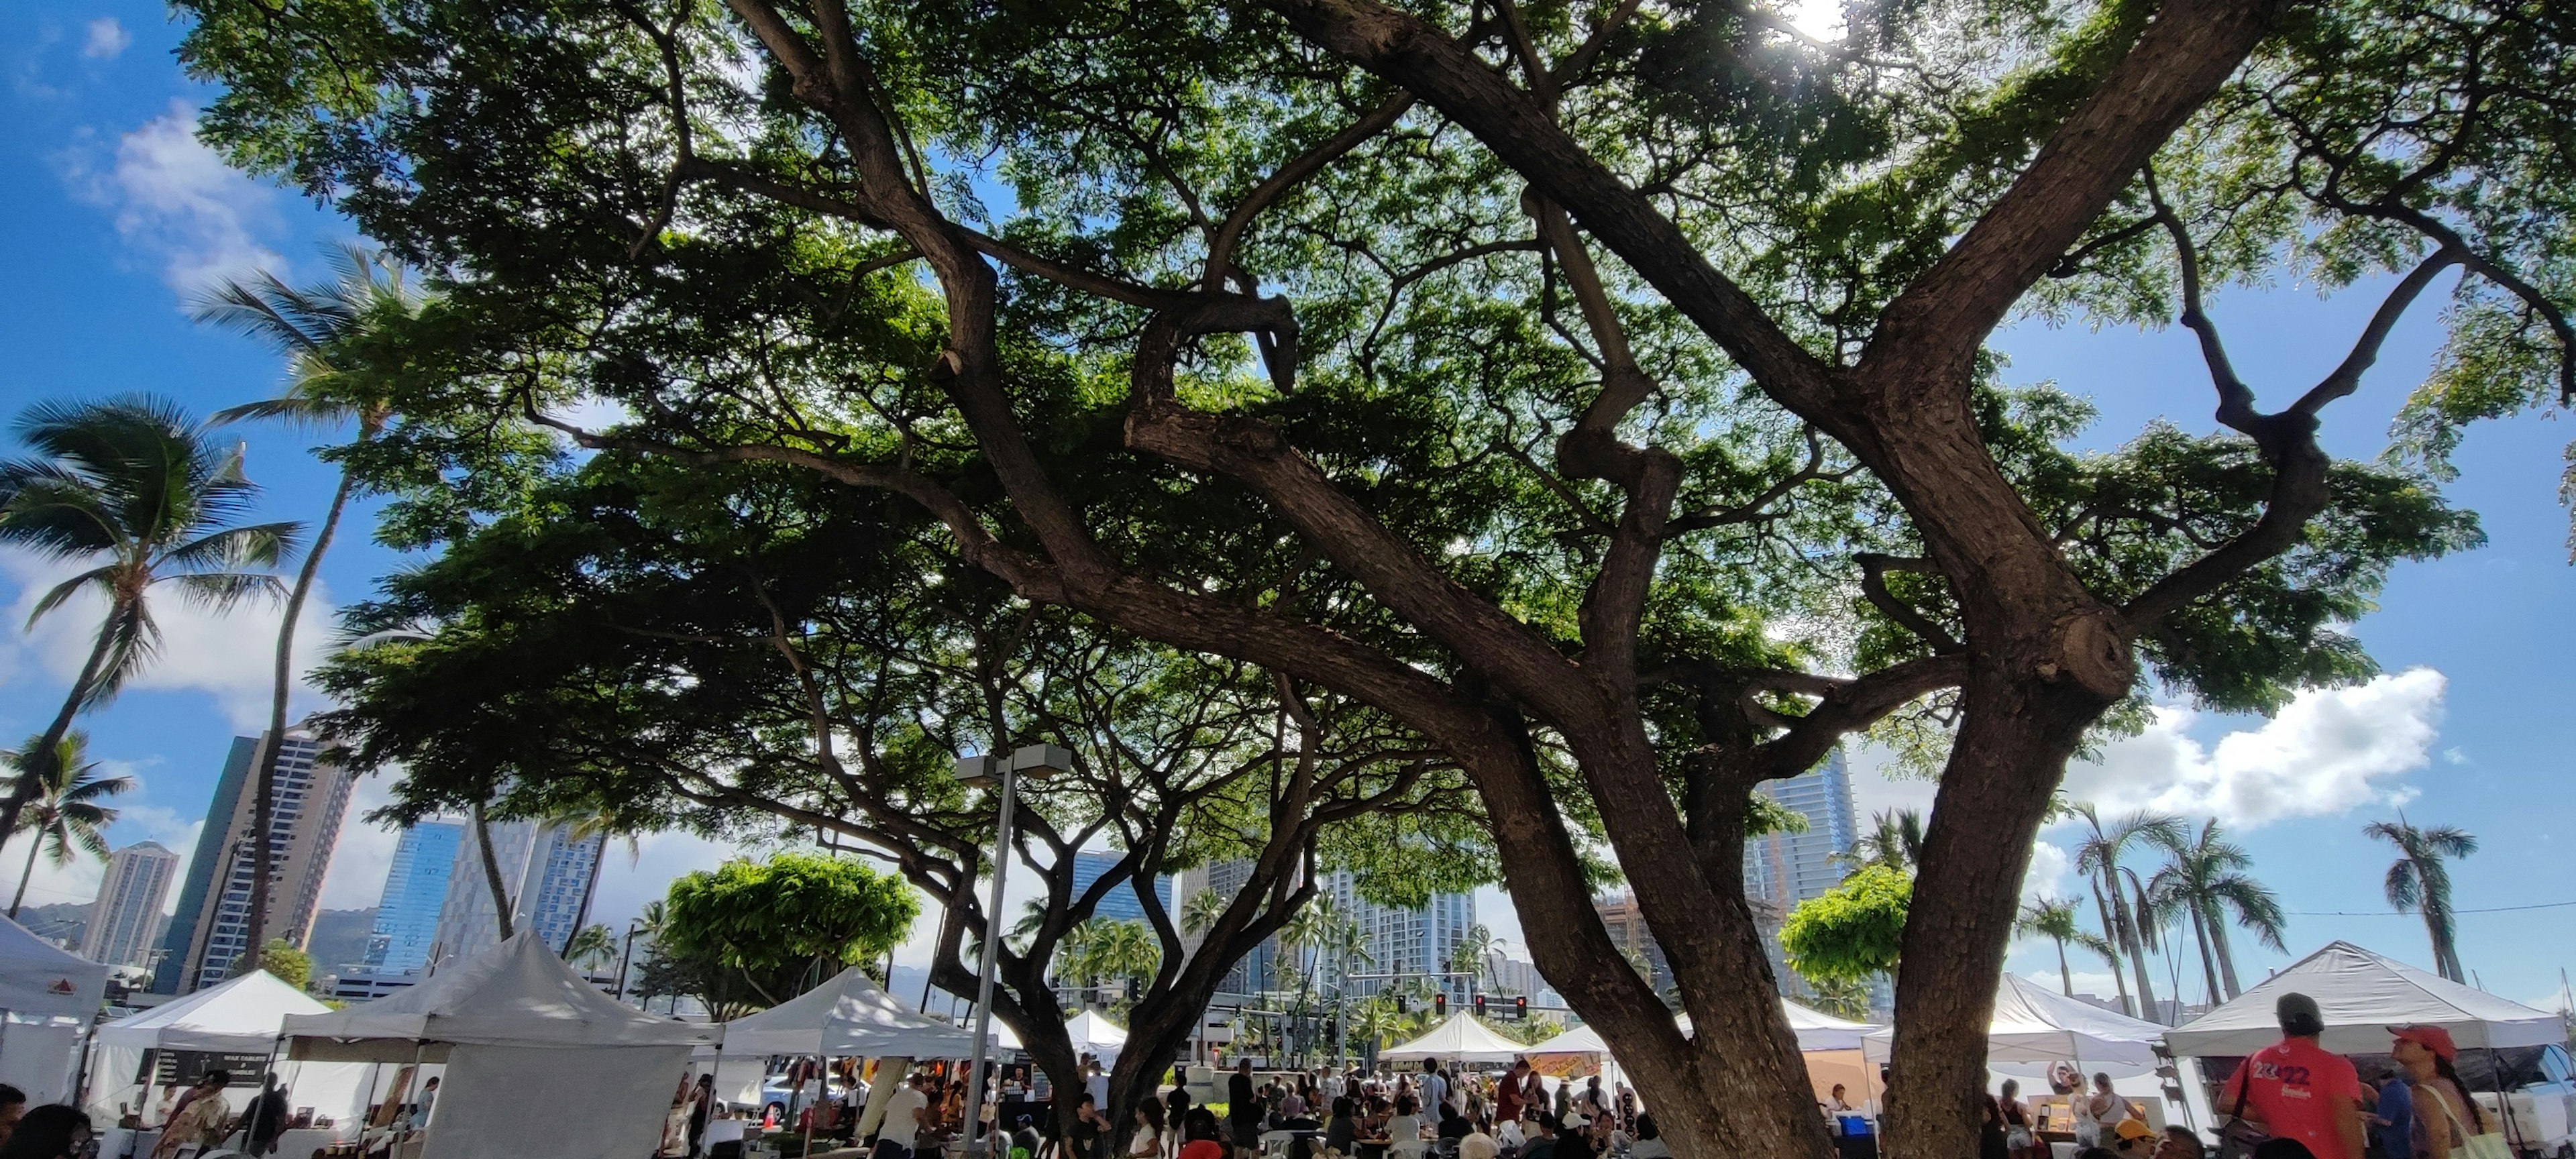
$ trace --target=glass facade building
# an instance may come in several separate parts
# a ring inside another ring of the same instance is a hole
[[[451,875],[466,830],[460,822],[423,821],[404,829],[386,878],[363,964],[367,972],[380,975],[415,975],[429,964],[436,945],[439,917],[444,908]]]

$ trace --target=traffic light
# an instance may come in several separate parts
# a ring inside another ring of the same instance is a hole
[[[1480,1018],[1486,1016],[1488,1004],[1486,996],[1477,993],[1472,1000],[1473,1013]]]
[[[1524,1020],[1528,1017],[1528,998],[1524,996],[1519,996],[1514,999],[1515,1007],[1515,1017]]]
[[[1436,993],[1433,997],[1433,1010],[1435,1017],[1446,1017],[1447,997],[1444,991],[1443,993]]]

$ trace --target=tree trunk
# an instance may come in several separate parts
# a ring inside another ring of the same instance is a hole
[[[2210,925],[2210,932],[2216,957],[2224,984],[2225,999],[2232,1000],[2242,993],[2225,922],[2220,919],[2223,915],[2214,915]]]
[[[499,938],[505,942],[514,935],[513,903],[507,891],[492,843],[485,804],[478,801],[471,810],[471,817],[488,888],[494,900]]]
[[[21,881],[17,889],[7,916],[13,921],[18,917],[24,897],[32,878],[32,872],[42,845],[42,833],[31,829],[29,833],[31,840],[31,844]]]
[[[2120,927],[2118,934],[2134,977],[2139,1004],[2138,1017],[2151,1022],[2159,1021],[2150,968],[2144,949],[2145,942],[2142,927],[2127,900],[2116,865],[2106,864],[2105,869],[2110,878],[2110,895],[2115,917]]]
[[[254,885],[248,900],[246,923],[248,935],[247,968],[258,968],[264,950],[274,872],[270,830],[273,823],[276,771],[283,744],[293,684],[293,648],[298,618],[318,578],[318,570],[356,486],[354,474],[344,469],[315,541],[303,560],[286,602],[275,650],[272,697],[267,744],[263,746],[255,779],[252,831],[255,836],[253,855]]]
[[[39,795],[43,776],[52,771],[62,742],[98,679],[120,621],[131,614],[131,604],[120,602],[112,605],[97,631],[93,647],[56,717],[41,736],[24,752],[23,767],[8,798],[0,804],[0,836],[16,833],[24,808]]]
[[[2213,919],[2205,913],[2202,906],[2195,900],[2190,906],[2192,926],[2204,970],[2209,1003],[2214,1009],[2223,999],[2209,932]]]
[[[2119,928],[2113,916],[2098,879],[2088,883],[2095,896],[2099,920],[2104,932],[2104,938],[2116,951],[2125,952],[2125,945],[2121,940]],[[2108,962],[2118,997],[2124,1010],[2133,1016],[2144,1017],[2130,994],[2121,960],[2116,955]]]
[[[2055,944],[2060,964],[2062,993],[2067,997],[2072,998],[2071,975],[2066,954],[2064,939],[2056,939]]]
[[[1902,943],[1886,1122],[1888,1159],[1952,1159],[1977,1153],[1978,1097],[1985,1087],[1987,1035],[2019,890],[2053,792],[2085,729],[2111,697],[2077,682],[2010,677],[2035,667],[2026,657],[2018,664],[2000,657],[1974,667],[1964,689],[1964,714],[1934,805]]]

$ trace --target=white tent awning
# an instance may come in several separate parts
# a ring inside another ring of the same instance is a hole
[[[2000,983],[1987,1038],[1989,1063],[2038,1064],[2070,1060],[2085,1070],[2130,1074],[2149,1072],[2157,1065],[2155,1047],[2166,1028],[2065,996],[2041,984],[2007,973]],[[1863,1035],[1863,1050],[1872,1061],[1885,1061],[1892,1045],[1893,1030],[1881,1029]]]
[[[1471,1062],[1508,1062],[1520,1055],[1529,1053],[1529,1048],[1498,1035],[1467,1013],[1454,1014],[1421,1037],[1378,1054],[1381,1059],[1399,1061],[1430,1059],[1454,1059]]]
[[[38,938],[13,920],[0,919],[0,1010],[26,1017],[60,1016],[85,1020],[95,1017],[101,1007],[110,968],[69,953]]]
[[[2564,1043],[2567,1030],[2558,1014],[2536,1010],[2338,940],[2166,1036],[2174,1054],[2189,1057],[2246,1056],[2281,1040],[2274,1009],[2279,996],[2296,991],[2316,1000],[2326,1026],[2320,1045],[2338,1053],[2384,1053],[2390,1046],[2389,1027],[2428,1023],[2446,1028],[2461,1048],[2506,1048]]]
[[[1096,1011],[1086,1010],[1065,1024],[1071,1046],[1076,1055],[1091,1054],[1112,1065],[1127,1040],[1127,1032]],[[993,1024],[995,1039],[1004,1050],[1020,1050],[1025,1048],[1016,1033],[996,1020]]]
[[[972,1052],[970,1032],[909,1009],[878,986],[855,966],[812,991],[765,1011],[728,1022],[723,1027],[723,1054],[731,1056],[808,1055],[937,1058],[963,1057]]]
[[[525,931],[474,957],[447,966],[413,986],[342,1010],[287,1018],[284,1032],[301,1044],[316,1040],[394,1040],[405,1043],[582,1048],[689,1046],[716,1041],[717,1027],[655,1017],[611,999],[578,975],[530,931]]]
[[[99,1027],[95,1039],[104,1046],[263,1055],[275,1047],[288,1017],[327,1014],[331,1008],[266,971],[260,969]]]
[[[1783,999],[1782,1006],[1803,1053],[1860,1049],[1863,1036],[1879,1028],[1873,1024],[1838,1018]],[[1525,1054],[1607,1053],[1607,1046],[1595,1030],[1587,1026],[1573,1029],[1524,1049]],[[1691,1026],[1685,1014],[1676,1020],[1686,1034]]]

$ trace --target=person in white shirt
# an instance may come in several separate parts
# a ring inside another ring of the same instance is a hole
[[[925,1131],[930,1102],[925,1089],[928,1079],[916,1074],[910,1083],[900,1088],[889,1098],[880,1130],[880,1138],[894,1142],[909,1152],[919,1149],[921,1138]]]

